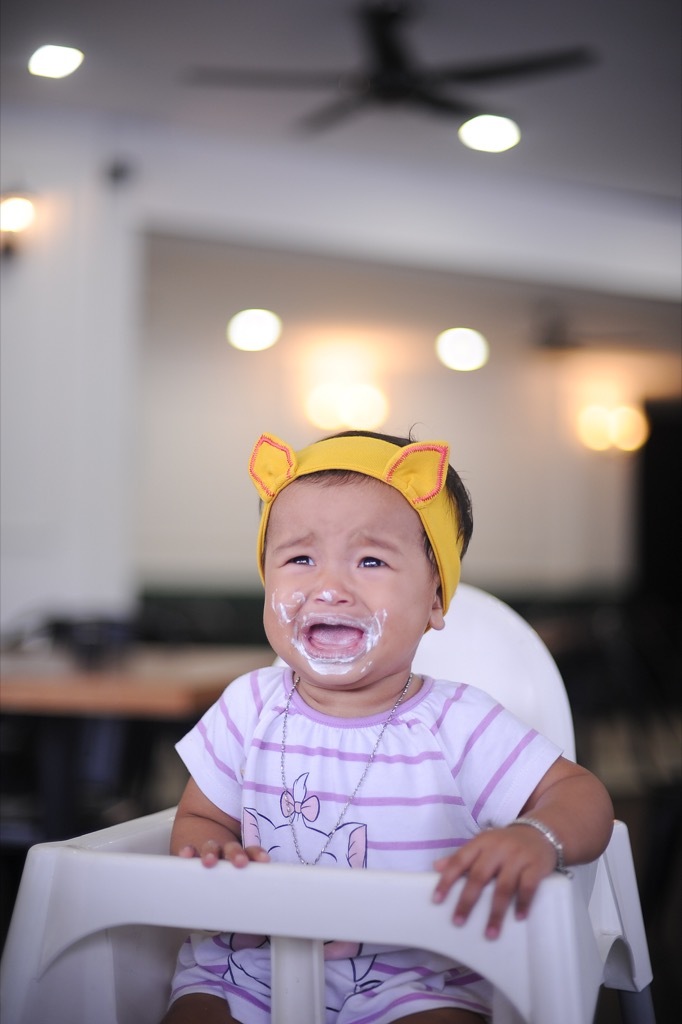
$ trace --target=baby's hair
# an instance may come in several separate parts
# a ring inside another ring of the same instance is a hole
[[[473,531],[473,521],[471,497],[458,473],[449,465],[447,470],[445,487],[458,523],[458,536],[462,542],[460,558],[465,556]],[[407,437],[397,436],[362,430],[349,430],[328,436],[325,440],[341,437],[368,437],[388,442],[399,447],[404,447],[417,441],[411,434]],[[320,479],[326,477],[355,477],[364,475],[355,471],[331,469],[319,471],[309,476]],[[435,564],[435,556],[425,533],[426,550],[430,560]]]

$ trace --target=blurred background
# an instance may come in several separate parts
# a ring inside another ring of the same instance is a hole
[[[671,1],[419,0],[404,4],[317,0],[205,0],[93,5],[81,0],[5,0],[1,11],[1,198],[31,200],[33,218],[23,232],[2,219],[2,677],[12,676],[19,658],[63,653],[82,668],[99,668],[142,644],[179,649],[264,644],[254,549],[259,509],[245,468],[255,437],[268,430],[296,446],[348,425],[450,440],[453,462],[473,494],[475,530],[462,578],[505,599],[529,619],[551,648],[563,673],[576,720],[579,759],[602,776],[631,831],[652,948],[659,1021],[679,1019],[680,993],[675,964],[680,938],[680,534],[681,260],[680,7]],[[172,803],[184,782],[172,755],[173,730],[156,722],[79,715],[79,824],[89,827]],[[26,844],[45,836],[36,748],[46,716],[5,706],[0,737],[3,766],[3,919],[8,916]],[[505,118],[519,142],[503,151],[470,148],[463,127],[482,115]],[[76,48],[85,56],[72,74],[60,79],[28,71],[30,55],[46,44]],[[276,313],[274,344],[238,339],[236,314],[253,309]],[[605,996],[599,1020],[615,1012]]]

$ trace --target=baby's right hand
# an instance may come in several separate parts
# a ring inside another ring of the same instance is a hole
[[[222,845],[214,840],[208,840],[198,849],[190,844],[184,847],[177,853],[181,857],[188,858],[199,857],[205,867],[212,867],[221,859],[228,861],[237,867],[244,867],[251,861],[269,862],[270,858],[268,854],[262,847],[254,846],[245,848],[236,840],[231,840]]]

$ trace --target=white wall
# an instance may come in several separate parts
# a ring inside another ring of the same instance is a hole
[[[614,360],[588,353],[541,353],[529,343],[525,289],[505,282],[368,262],[155,235],[146,244],[146,309],[141,336],[138,523],[136,566],[148,585],[258,586],[253,555],[258,502],[246,472],[251,446],[262,431],[274,432],[297,448],[321,434],[305,420],[303,408],[316,350],[327,342],[342,340],[347,356],[357,348],[366,374],[386,391],[391,409],[385,430],[403,435],[414,425],[418,438],[445,438],[451,443],[453,464],[460,470],[474,498],[475,534],[464,568],[464,578],[495,590],[556,592],[591,587],[617,589],[627,584],[633,569],[633,457],[589,452],[576,441],[574,418],[584,382],[605,373],[609,389],[619,385],[625,398],[666,394],[680,359],[637,355]],[[454,314],[483,329],[493,348],[489,365],[474,374],[457,374],[442,367],[435,355],[433,340]],[[265,305],[283,315],[284,333],[276,348],[260,353],[239,353],[224,342],[226,320],[246,304]]]
[[[3,169],[3,182],[27,182],[38,197],[38,223],[22,251],[2,263],[2,622],[12,623],[18,615],[40,615],[46,611],[94,609],[116,613],[130,606],[134,586],[131,560],[132,418],[135,402],[135,376],[137,297],[135,236],[118,196],[101,185],[102,152],[90,129],[73,127],[65,138],[58,123],[5,125],[3,151],[11,169]]]
[[[180,553],[173,530],[174,502],[160,501],[174,468],[192,469],[192,460],[224,425],[202,401],[210,384],[211,362],[191,365],[195,388],[188,392],[188,378],[172,381],[172,365],[150,365],[142,319],[146,293],[143,241],[148,230],[330,252],[403,264],[511,275],[620,291],[638,290],[656,298],[670,298],[677,289],[679,259],[677,226],[644,205],[625,211],[617,200],[583,205],[580,215],[520,186],[506,197],[488,195],[483,182],[435,182],[432,191],[415,194],[408,179],[397,174],[388,180],[371,166],[359,169],[262,151],[233,151],[230,146],[81,120],[65,121],[7,110],[3,114],[2,185],[23,184],[37,193],[39,220],[14,260],[2,264],[2,625],[53,610],[121,611],[130,607],[141,577],[170,577],[184,557],[184,578],[253,579],[244,556],[253,521],[241,520],[242,501],[225,500],[224,480],[235,473],[220,444],[207,459],[217,495],[218,514],[206,532],[207,548]],[[393,381],[394,430],[421,419],[428,432],[461,438],[461,465],[470,465],[480,518],[469,570],[484,582],[513,585],[523,564],[528,583],[568,584],[585,582],[589,565],[604,583],[616,583],[628,576],[627,469],[623,461],[595,464],[558,433],[553,388],[543,390],[539,408],[531,379],[509,367],[489,368],[485,397],[470,389],[453,406],[451,377],[426,373],[417,395],[406,379]],[[246,446],[263,427],[288,431],[293,442],[306,441],[311,431],[280,399],[274,382],[240,382],[237,391],[249,395],[248,407],[233,407],[227,426],[240,426],[239,446]],[[516,509],[525,496],[511,469],[516,453],[523,451],[525,482],[538,472],[553,482],[537,521]],[[180,383],[185,398],[170,426],[185,445],[150,444],[151,416],[163,414]],[[128,185],[112,186],[103,173],[112,160],[126,158],[136,173]],[[199,512],[187,490],[185,525]],[[609,522],[600,534],[593,517]],[[500,481],[508,498],[500,509]],[[196,443],[180,426],[190,423]],[[210,505],[216,497],[211,491],[201,496]],[[535,569],[522,555],[536,555]]]

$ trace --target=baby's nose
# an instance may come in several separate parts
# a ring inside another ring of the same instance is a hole
[[[349,600],[348,595],[342,589],[334,587],[325,587],[320,589],[315,599],[319,602],[334,605]]]

